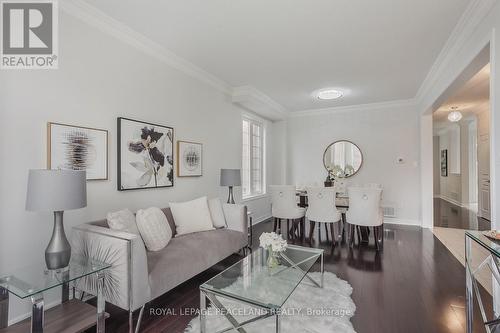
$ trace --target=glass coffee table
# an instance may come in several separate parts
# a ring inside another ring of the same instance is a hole
[[[287,250],[279,255],[280,264],[273,268],[267,268],[267,261],[269,254],[267,250],[260,248],[200,286],[200,323],[201,333],[207,333],[207,299],[216,308],[217,312],[223,314],[232,326],[217,332],[236,330],[241,333],[246,333],[244,326],[259,320],[275,316],[276,333],[281,331],[280,316],[284,304],[305,277],[317,287],[322,288],[324,268],[323,263],[323,250],[292,245],[288,245]],[[222,303],[219,299],[225,299],[260,309],[259,315],[240,323]],[[307,274],[318,260],[320,261],[320,280],[316,281]]]
[[[104,310],[105,301],[103,295],[105,272],[111,265],[77,255],[72,255],[69,267],[59,270],[47,270],[44,264],[28,266],[9,273],[8,275],[0,276],[0,333],[9,332],[43,332],[62,331],[62,325],[66,331],[80,331],[95,326],[98,333],[104,332],[105,319],[107,315]],[[7,327],[8,320],[9,294],[21,299],[30,299],[32,304],[32,314],[31,319]],[[75,287],[73,287],[73,299],[70,301],[70,283],[77,284],[79,280],[85,283],[96,283],[97,308],[75,299]],[[55,307],[48,311],[48,317],[44,312],[44,292],[57,287],[62,287],[61,302],[60,308]],[[71,314],[76,315],[75,319],[66,317]]]

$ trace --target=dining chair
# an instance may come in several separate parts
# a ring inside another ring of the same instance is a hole
[[[287,220],[287,236],[294,238],[296,229],[299,229],[299,237],[303,239],[304,225],[304,221],[306,209],[297,206],[296,189],[294,185],[276,185],[270,186],[272,209],[272,215],[274,222],[273,231],[276,232],[281,233],[281,224],[282,220]],[[291,232],[290,225],[290,220],[292,223],[292,228],[293,232]]]
[[[309,242],[312,243],[312,238],[314,230],[315,224],[318,223],[318,230],[321,231],[321,223],[324,223],[328,241],[328,224],[330,227],[332,242],[332,246],[335,246],[336,242],[335,229],[334,227],[336,223],[338,227],[338,236],[341,236],[341,214],[337,209],[335,204],[336,200],[336,189],[332,187],[307,187],[308,207],[306,216],[310,223]]]
[[[360,242],[360,229],[357,227],[372,227],[374,235],[377,252],[383,243],[383,211],[381,205],[381,201],[382,189],[374,187],[349,187],[348,190],[349,204],[349,208],[346,214],[346,219],[349,226],[349,243],[351,247],[354,243],[354,236],[355,228],[356,226],[358,237],[358,245]]]

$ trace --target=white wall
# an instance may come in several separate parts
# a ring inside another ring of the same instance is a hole
[[[322,185],[327,175],[322,160],[325,148],[334,141],[343,139],[352,141],[359,146],[363,154],[363,164],[358,174],[348,179],[347,183],[381,183],[384,188],[383,198],[384,204],[395,205],[397,218],[391,222],[398,223],[419,224],[420,201],[419,196],[420,192],[419,147],[419,116],[412,105],[399,107],[389,106],[385,108],[357,110],[316,115],[291,117],[288,122],[287,137],[288,146],[287,181],[291,184],[310,184],[316,182]],[[404,164],[397,164],[398,157],[404,158]]]
[[[429,138],[432,138],[432,126],[429,126],[429,112],[434,108],[434,104],[453,82],[467,67],[482,50],[490,43],[491,59],[491,84],[490,88],[491,114],[490,132],[491,134],[490,147],[492,154],[491,162],[492,218],[492,228],[498,228],[497,215],[497,210],[500,205],[500,182],[497,178],[500,173],[500,154],[496,153],[500,144],[500,106],[498,99],[500,92],[496,86],[500,81],[500,71],[498,65],[500,58],[500,1],[479,1],[477,7],[481,8],[482,3],[486,6],[493,3],[493,7],[487,10],[486,16],[478,21],[476,17],[471,21],[479,24],[469,29],[465,29],[460,36],[454,36],[455,46],[448,50],[452,50],[441,64],[441,66],[430,79],[426,90],[420,98],[419,110],[422,115],[422,130],[421,139],[422,163],[426,165],[422,169],[422,203],[422,213],[424,217],[423,224],[428,227],[432,227],[432,202],[429,203],[432,191],[432,144],[429,144]]]
[[[450,124],[447,128],[442,131],[438,137],[439,139],[439,158],[434,160],[434,164],[439,166],[439,173],[434,173],[434,177],[439,180],[440,196],[444,199],[458,205],[463,204],[462,195],[462,179],[464,175],[461,172],[461,163],[460,165],[461,156],[467,151],[461,151],[461,145],[460,145],[462,133],[461,128],[456,124]],[[441,153],[443,150],[447,150],[448,158],[448,176],[442,176],[440,171]],[[468,149],[466,145],[464,149]]]
[[[107,212],[125,207],[135,210],[147,206],[167,206],[168,202],[189,199],[203,195],[227,197],[227,189],[218,185],[220,168],[239,168],[241,164],[241,110],[232,105],[226,95],[120,41],[105,34],[62,12],[60,16],[60,57],[58,70],[18,71],[1,71],[0,76],[0,149],[2,160],[0,167],[0,272],[4,273],[33,262],[43,262],[44,249],[51,235],[52,217],[50,213],[29,213],[24,210],[28,169],[46,167],[46,123],[50,121],[109,129],[109,181],[88,182],[88,208],[65,213],[65,224],[68,231],[75,225],[104,217]],[[116,120],[119,115],[174,127],[175,140],[181,139],[202,142],[204,150],[203,176],[199,178],[175,178],[175,186],[171,188],[120,192],[116,191],[116,145],[117,141]],[[268,216],[270,207],[268,197],[252,202],[252,209],[257,216]],[[29,311],[28,302],[20,302],[12,296],[11,320]],[[269,124],[269,139],[272,139],[272,124]]]

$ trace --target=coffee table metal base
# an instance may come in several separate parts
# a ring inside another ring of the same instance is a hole
[[[207,308],[207,299],[219,312],[223,314],[232,326],[213,333],[222,333],[234,330],[238,331],[240,333],[246,333],[245,326],[251,323],[275,316],[275,333],[281,333],[281,308],[265,308],[254,303],[248,302],[225,295],[209,290],[200,287],[200,333],[209,333],[206,328]],[[242,322],[238,322],[226,307],[219,301],[218,297],[228,299],[263,309],[265,313],[261,315]],[[319,283],[307,274],[304,275],[318,288],[323,288],[324,272],[323,254],[320,255],[320,267],[321,279]],[[285,256],[281,256],[292,265],[289,268],[297,269],[302,271],[300,267]]]

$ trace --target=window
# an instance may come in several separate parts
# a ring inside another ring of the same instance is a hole
[[[243,118],[242,131],[243,136],[242,157],[242,194],[244,199],[247,198],[260,195],[265,194],[264,154],[264,128],[262,123],[248,118]]]

